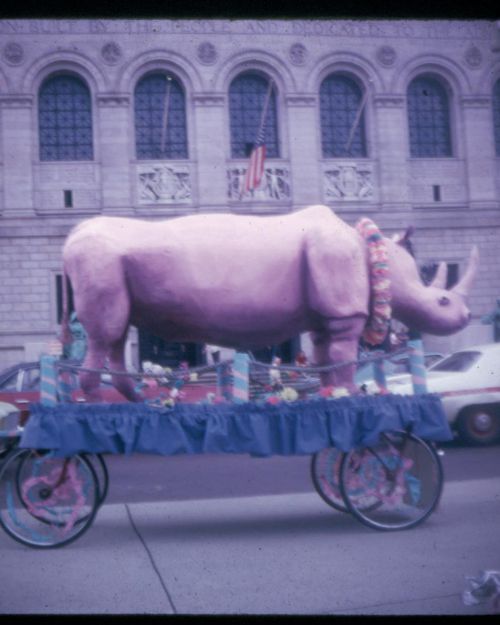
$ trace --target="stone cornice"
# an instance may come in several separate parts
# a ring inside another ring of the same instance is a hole
[[[385,95],[378,95],[374,97],[374,104],[376,108],[403,108],[405,103],[405,97],[401,95],[396,95],[389,94]]]
[[[34,99],[32,95],[22,94],[11,94],[7,95],[0,95],[0,108],[12,109],[27,108],[32,108],[33,106]]]
[[[225,95],[216,93],[197,93],[192,96],[192,99],[195,106],[200,107],[220,107],[224,106],[225,102]]]
[[[317,96],[308,94],[294,94],[292,95],[286,95],[285,98],[286,103],[288,106],[303,107],[312,107],[316,106],[317,100]]]
[[[97,102],[99,107],[117,108],[121,107],[125,108],[129,106],[130,102],[130,98],[128,94],[111,93],[109,94],[101,94],[97,96]]]

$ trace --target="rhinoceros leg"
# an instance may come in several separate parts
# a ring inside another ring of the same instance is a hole
[[[323,329],[311,333],[314,350],[314,358],[317,365],[326,365],[352,362],[357,360],[359,338],[365,324],[365,317],[353,317],[340,320],[329,320]],[[351,394],[359,391],[354,382],[354,376],[356,369],[356,363],[343,366],[321,374],[321,382],[323,386],[332,385],[336,387],[346,387]]]
[[[112,375],[113,386],[129,400],[135,402],[143,401],[141,399],[134,389],[135,385],[132,378],[127,376]],[[124,351],[126,339],[125,335],[121,340],[113,345],[110,351],[110,356],[109,363],[111,371],[126,371],[124,356]]]
[[[86,355],[82,365],[83,369],[103,369],[104,367],[107,354],[107,347],[89,337]],[[99,402],[103,400],[99,389],[100,385],[100,373],[89,371],[81,371],[79,375],[80,385],[87,399],[92,402]]]

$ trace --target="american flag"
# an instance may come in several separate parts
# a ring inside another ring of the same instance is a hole
[[[265,138],[265,123],[262,123],[258,133],[257,138],[251,153],[248,167],[246,172],[244,184],[244,191],[245,193],[258,187],[264,171],[264,164],[266,153]]]

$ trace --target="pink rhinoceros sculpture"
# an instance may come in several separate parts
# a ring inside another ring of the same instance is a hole
[[[371,292],[366,241],[358,232],[338,218],[328,207],[317,205],[283,216],[239,216],[231,214],[201,214],[154,222],[128,218],[99,216],[80,223],[69,235],[63,250],[64,270],[72,284],[76,312],[88,335],[88,347],[84,368],[103,368],[108,357],[110,370],[124,370],[124,345],[129,324],[144,328],[166,340],[204,342],[244,350],[281,342],[306,331],[312,332],[316,365],[356,360],[359,339],[369,316]],[[478,264],[477,248],[473,248],[469,264],[460,283],[450,290],[443,290],[445,276],[442,267],[432,285],[423,285],[413,257],[395,241],[384,238],[391,287],[393,316],[410,327],[433,334],[451,334],[465,327],[471,317],[465,299]],[[351,365],[326,373],[321,382],[352,389],[355,366]],[[81,385],[89,397],[98,399],[99,373],[81,372]],[[113,385],[130,400],[137,400],[132,381],[125,376],[113,376]]]

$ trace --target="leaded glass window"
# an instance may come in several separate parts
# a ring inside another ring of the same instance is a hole
[[[500,79],[496,81],[493,90],[493,109],[494,131],[495,146],[496,156],[500,157]]]
[[[410,157],[445,157],[452,156],[448,97],[445,89],[438,79],[431,76],[420,76],[413,80],[408,87],[408,114],[410,149]]]
[[[61,74],[47,79],[42,85],[39,91],[38,113],[39,121],[39,148],[41,161],[68,161],[93,160],[93,154],[91,96],[88,87],[78,76]]]
[[[364,110],[359,114],[363,98],[362,91],[356,82],[348,76],[341,74],[330,74],[322,83],[320,87],[320,115],[322,150],[323,158],[362,157],[367,157],[364,114]]]
[[[135,113],[135,130],[137,159],[184,159],[188,158],[185,94],[181,85],[177,79],[162,72],[157,72],[144,76],[136,85],[134,101]]]
[[[267,100],[267,96],[269,89],[269,78],[250,72],[245,72],[233,80],[229,89],[229,111],[230,117],[231,151],[232,158],[244,158],[249,155],[257,139],[266,100],[268,104],[264,122],[264,139],[266,147],[266,156],[270,158],[279,158],[279,145],[275,88],[273,88]]]

